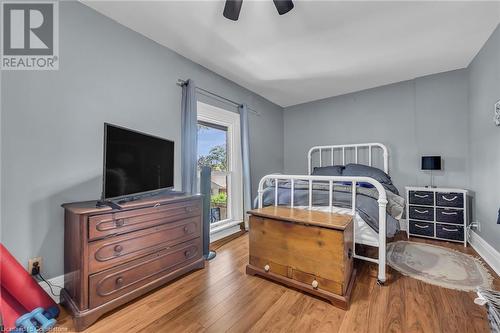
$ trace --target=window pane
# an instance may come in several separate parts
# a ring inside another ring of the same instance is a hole
[[[211,167],[213,171],[227,171],[227,129],[220,127],[212,127],[215,125],[200,122],[198,125],[198,168],[205,166]]]
[[[203,166],[211,167],[212,171],[211,182],[211,190],[210,221],[213,223],[230,218],[227,205],[228,201],[228,180],[227,139],[227,128],[203,122],[198,122],[198,170]]]
[[[228,219],[227,204],[228,195],[227,190],[227,175],[224,173],[219,171],[215,171],[212,173],[211,184],[211,205],[210,222],[214,223],[218,221]]]

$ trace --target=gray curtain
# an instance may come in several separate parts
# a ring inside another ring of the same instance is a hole
[[[244,213],[245,227],[248,231],[248,215],[245,213],[252,208],[251,186],[250,169],[250,161],[249,138],[249,130],[248,109],[246,104],[239,105],[240,121],[241,140],[242,162],[243,184],[243,203]]]
[[[195,84],[192,79],[187,81],[182,87],[182,101],[181,105],[182,119],[182,137],[181,141],[182,155],[182,190],[187,193],[197,193],[197,111],[196,88]]]

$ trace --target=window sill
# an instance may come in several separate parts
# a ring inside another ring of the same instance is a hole
[[[210,243],[213,244],[213,243],[225,238],[230,237],[230,236],[238,233],[241,232],[241,228],[240,228],[239,224],[237,224],[221,230],[214,232],[210,234]]]
[[[225,222],[221,224],[214,227],[211,226],[210,230],[210,234],[211,236],[215,234],[225,230],[231,228],[235,226],[239,226],[243,221],[244,220],[229,220],[225,221],[220,221],[217,223],[221,222]]]

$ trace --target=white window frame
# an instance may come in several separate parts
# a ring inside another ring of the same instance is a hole
[[[227,128],[227,152],[228,166],[227,179],[229,192],[227,205],[228,209],[228,219],[216,222],[210,225],[210,233],[213,234],[238,225],[243,222],[243,188],[241,146],[240,123],[240,114],[197,101],[197,120],[205,123],[218,125]]]

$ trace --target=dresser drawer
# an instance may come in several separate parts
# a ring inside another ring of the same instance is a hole
[[[436,221],[441,222],[453,223],[458,224],[463,224],[464,222],[464,211],[459,209],[440,208],[436,208]]]
[[[434,223],[416,221],[409,220],[409,230],[411,234],[421,235],[426,236],[433,237],[434,235]]]
[[[464,240],[464,227],[460,226],[441,224],[437,223],[439,224],[436,224],[436,237],[453,240],[462,241]]]
[[[409,191],[409,203],[411,204],[424,205],[433,206],[434,204],[434,192],[428,191]]]
[[[162,248],[168,248],[172,246],[201,236],[201,220],[198,216],[192,218],[186,219],[130,233],[89,243],[89,270],[91,274],[158,251]]]
[[[434,208],[429,207],[415,206],[410,205],[409,208],[409,218],[411,219],[415,219],[429,221],[434,221]]]
[[[138,288],[152,282],[161,277],[168,274],[181,267],[202,257],[202,250],[201,239],[197,239],[180,244],[169,249],[157,252],[148,256],[97,274],[89,276],[89,301],[92,308],[101,305],[118,297],[133,291]]]
[[[194,201],[191,200],[152,207],[99,215],[89,217],[89,240],[103,238],[111,235],[120,234],[147,228],[157,225],[167,223],[188,217],[201,216],[200,203],[198,200]]]
[[[463,193],[457,193],[451,192],[449,193],[436,193],[436,205],[438,206],[451,207],[457,207],[461,208],[464,207],[464,197]]]

